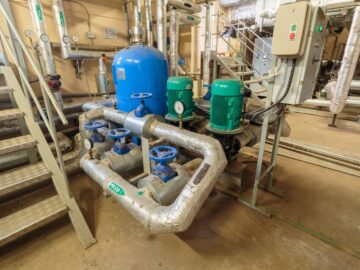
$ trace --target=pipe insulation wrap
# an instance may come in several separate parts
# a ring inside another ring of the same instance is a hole
[[[357,65],[360,51],[360,7],[357,7],[355,10],[352,22],[351,27],[347,41],[341,66],[332,101],[330,107],[330,111],[334,114],[338,114],[344,109],[348,95],[350,87],[351,82]]]
[[[173,0],[168,0],[168,4],[173,7],[175,7],[191,13],[197,13],[201,12],[202,9],[201,6],[191,2],[191,1]]]
[[[53,0],[52,8],[54,17],[56,22],[56,26],[60,43],[61,54],[63,59],[77,60],[92,59],[99,59],[104,53],[108,58],[112,58],[115,56],[115,52],[99,52],[95,51],[77,50],[72,50],[71,45],[70,37],[68,33],[66,19],[62,3],[62,0]]]
[[[37,47],[41,56],[43,64],[44,72],[48,75],[52,75],[57,73],[52,52],[52,50],[45,21],[45,18],[41,2],[38,0],[28,0],[29,9],[31,14],[32,19],[38,43]]]
[[[188,228],[213,188],[215,183],[227,164],[227,160],[221,145],[218,141],[210,137],[198,134],[163,123],[157,121],[153,121],[154,117],[150,117],[147,121],[139,122],[133,127],[126,123],[136,123],[130,119],[136,118],[132,113],[126,114],[121,112],[117,115],[114,109],[107,108],[97,109],[97,113],[87,112],[97,118],[102,111],[104,117],[119,124],[123,124],[132,131],[141,129],[139,125],[143,125],[142,129],[150,133],[150,135],[158,138],[162,138],[171,143],[203,156],[203,160],[201,164],[174,202],[169,206],[162,206],[149,197],[148,197],[139,190],[98,160],[91,160],[87,154],[82,158],[80,163],[85,172],[107,191],[111,193],[126,209],[152,233],[156,234],[181,232]]]

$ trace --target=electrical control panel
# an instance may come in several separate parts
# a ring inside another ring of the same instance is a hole
[[[316,85],[317,78],[320,67],[323,52],[326,40],[327,30],[327,18],[323,9],[317,6],[309,6],[309,9],[306,14],[310,17],[304,28],[298,28],[298,32],[302,29],[301,35],[297,35],[301,32],[296,33],[295,38],[303,39],[303,44],[299,43],[296,48],[286,44],[292,43],[289,40],[285,43],[285,37],[282,37],[284,43],[282,52],[277,48],[273,52],[279,57],[277,61],[282,61],[285,68],[275,80],[273,90],[274,93],[273,98],[274,103],[281,97],[286,90],[293,64],[294,59],[295,61],[295,67],[291,87],[289,92],[282,103],[289,104],[301,104],[306,100],[311,98]],[[293,6],[301,3],[306,4],[310,4],[307,2],[298,2],[296,3],[288,4],[284,6]],[[295,29],[289,29],[290,19],[289,20],[287,26],[278,26],[281,28],[288,28],[288,32]],[[273,47],[276,39],[280,36],[274,35],[273,40]],[[274,33],[280,31],[275,29],[274,29]],[[277,46],[280,46],[277,39]],[[291,10],[291,8],[286,10]]]
[[[304,44],[306,43],[307,35],[309,24],[309,19],[311,11],[311,6],[309,2],[303,1],[284,5],[280,6],[277,12],[274,29],[273,38],[272,50],[272,54],[277,56],[291,58],[295,58],[301,56],[304,50]]]

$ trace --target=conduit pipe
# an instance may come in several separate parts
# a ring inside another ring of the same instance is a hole
[[[146,22],[146,38],[148,46],[153,46],[153,32],[152,27],[153,29],[152,20],[152,11],[151,0],[144,0]]]
[[[53,0],[52,8],[54,17],[56,22],[56,26],[60,42],[61,55],[63,59],[76,60],[95,59],[99,59],[104,53],[108,58],[112,58],[115,56],[115,52],[101,52],[81,50],[72,50],[70,37],[68,33],[67,25],[64,10],[62,4],[62,0]]]
[[[344,109],[348,95],[350,87],[358,61],[360,52],[360,7],[357,7],[355,10],[345,49],[344,55],[339,73],[338,79],[336,84],[332,101],[331,100],[330,111],[334,114],[338,114]]]
[[[226,158],[220,143],[216,140],[207,136],[201,135],[166,124],[159,122],[151,115],[141,118],[137,118],[131,113],[125,113],[109,108],[100,108],[95,112],[89,112],[90,114],[98,116],[100,114],[107,119],[123,125],[135,134],[145,136],[154,136],[160,139],[162,138],[171,143],[203,156],[203,160],[201,164],[174,202],[168,206],[162,206],[149,197],[142,193],[135,187],[98,160],[95,159],[91,160],[89,155],[85,155],[80,162],[81,168],[101,186],[107,192],[111,194],[139,221],[153,234],[168,233],[174,233],[184,231],[189,227],[200,208],[210,193],[213,188],[215,183],[227,164]]]
[[[46,25],[42,6],[40,0],[28,0],[29,9],[31,14],[32,19],[38,43],[37,47],[39,51],[43,61],[43,68],[46,75],[52,75],[56,74],[56,68],[54,62],[51,46]]]

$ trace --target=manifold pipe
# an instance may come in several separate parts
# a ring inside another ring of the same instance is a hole
[[[175,0],[168,0],[168,4],[173,7],[175,7],[182,10],[186,11],[190,13],[197,13],[201,12],[202,9],[200,5],[195,4],[189,1]]]
[[[206,4],[208,5],[205,5],[206,9],[205,22],[205,44],[204,48],[203,67],[203,85],[207,85],[206,86],[210,84],[210,70],[211,50],[211,29],[212,23],[210,11],[210,4]],[[205,95],[204,90],[202,94],[201,92],[201,96]]]
[[[165,55],[167,55],[166,48],[166,12],[167,0],[156,0],[156,13],[157,33],[157,46],[160,51]]]
[[[330,109],[331,113],[336,114],[340,113],[344,109],[348,95],[350,87],[358,61],[360,52],[360,7],[357,7],[355,10],[345,49],[343,58],[339,73],[338,79],[335,88],[333,97],[331,102]]]
[[[226,158],[220,143],[216,140],[207,136],[198,134],[156,121],[153,116],[143,117],[147,119],[137,118],[132,113],[128,114],[120,112],[114,109],[106,108],[100,108],[99,110],[106,119],[117,122],[137,134],[142,130],[143,136],[154,136],[158,138],[162,138],[171,143],[203,156],[203,161],[177,198],[170,206],[162,206],[149,197],[145,195],[138,189],[98,160],[91,160],[87,154],[81,159],[80,164],[81,168],[100,185],[103,189],[111,194],[140,222],[153,234],[168,233],[172,233],[184,231],[189,227],[200,208],[210,193],[213,188],[215,183],[227,164]],[[94,115],[98,115],[98,113],[90,112]]]
[[[170,76],[177,76],[178,74],[178,46],[179,30],[178,15],[176,9],[172,9],[170,15]]]
[[[38,43],[38,49],[40,53],[41,57],[43,61],[43,69],[46,75],[52,75],[56,74],[56,65],[55,67],[52,51],[47,29],[45,19],[41,2],[38,0],[28,0],[29,9],[31,14],[32,19]]]
[[[146,25],[146,38],[148,46],[153,46],[153,34],[152,27],[153,29],[152,20],[152,11],[151,0],[144,0],[145,11]]]
[[[104,53],[108,58],[112,58],[115,56],[115,52],[98,52],[94,51],[76,50],[72,50],[70,42],[70,37],[68,33],[66,20],[64,10],[62,4],[62,0],[53,0],[52,8],[54,17],[56,22],[56,26],[60,42],[61,55],[63,59],[77,60],[94,59],[99,59]]]

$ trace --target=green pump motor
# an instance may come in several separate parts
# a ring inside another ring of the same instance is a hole
[[[242,82],[238,80],[230,79],[225,80],[221,79],[219,80],[215,80],[212,84],[211,90],[210,113],[210,123],[208,127],[208,130],[214,133],[221,134],[236,134],[241,132],[242,130],[240,121],[242,112],[244,93],[245,90]]]
[[[170,77],[167,82],[167,101],[168,113],[165,118],[170,121],[175,121],[175,122],[179,121],[179,116],[175,109],[175,103],[179,104],[179,101],[183,107],[183,111],[182,115],[183,121],[191,120],[194,118],[193,113],[195,106],[193,100],[193,81],[188,77],[184,77],[178,76],[176,77]]]

